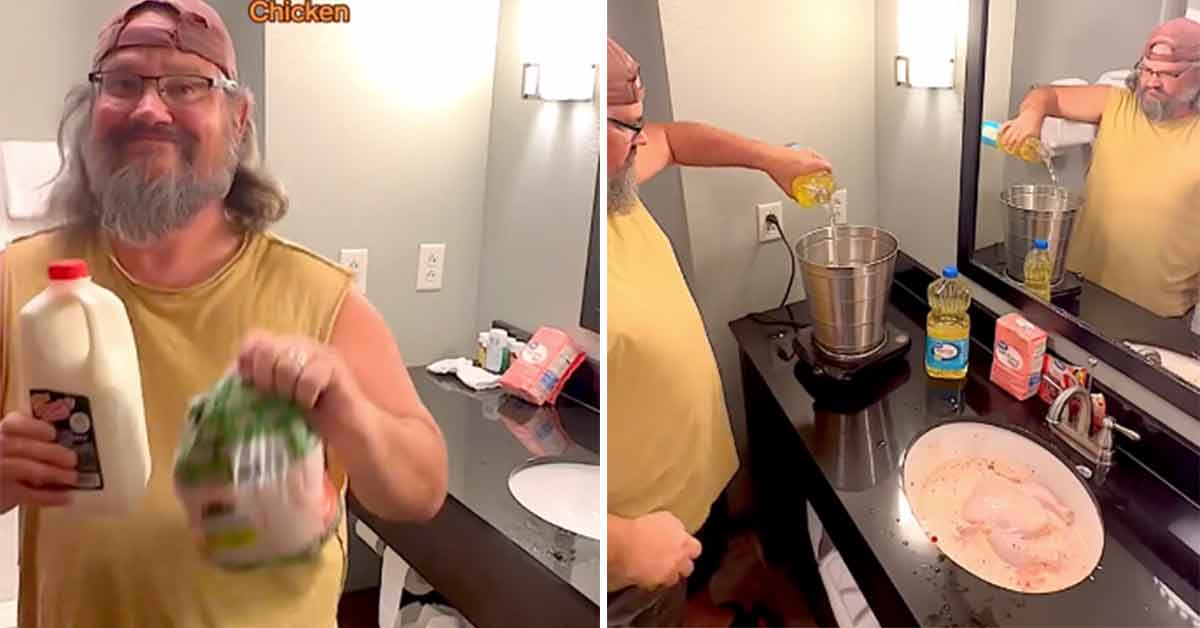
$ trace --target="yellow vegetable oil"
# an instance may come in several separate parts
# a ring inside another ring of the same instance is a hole
[[[1043,300],[1050,301],[1051,295],[1051,282],[1053,270],[1053,261],[1050,256],[1047,241],[1042,239],[1035,239],[1033,248],[1028,254],[1025,260],[1023,271],[1025,287]]]
[[[968,363],[970,320],[967,311],[971,302],[969,287],[959,278],[957,269],[952,265],[943,270],[942,277],[929,285],[928,296],[931,309],[927,319],[925,358],[926,371],[930,377],[941,379],[964,379],[968,369]]]
[[[1044,158],[1040,140],[1036,137],[1032,136],[1027,137],[1016,150],[1012,150],[1000,143],[999,133],[1000,124],[994,121],[985,121],[982,126],[982,133],[981,138],[983,143],[988,146],[999,149],[1006,153],[1031,163],[1045,163],[1047,159]]]

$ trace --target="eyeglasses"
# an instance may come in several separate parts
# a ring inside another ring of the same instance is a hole
[[[1134,70],[1140,73],[1148,75],[1154,78],[1163,79],[1178,79],[1183,75],[1195,68],[1197,64],[1192,64],[1185,68],[1176,72],[1156,71],[1146,67],[1144,58],[1135,63]]]
[[[615,118],[607,117],[608,122],[612,123],[619,127],[632,133],[631,137],[631,141],[644,131],[644,123],[631,124]]]
[[[146,81],[153,81],[157,92],[167,106],[175,109],[184,108],[198,104],[208,95],[213,88],[232,90],[237,88],[237,83],[222,77],[212,78],[196,75],[180,75],[146,76],[131,72],[121,71],[112,72],[93,72],[88,75],[89,82],[96,86],[101,94],[121,102],[132,103],[141,98],[145,91]]]

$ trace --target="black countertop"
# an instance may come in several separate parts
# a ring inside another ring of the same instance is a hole
[[[730,324],[740,348],[750,443],[750,470],[764,531],[764,547],[769,555],[802,554],[803,503],[811,502],[882,625],[1055,626],[1177,626],[1200,625],[1171,598],[1173,593],[1200,610],[1200,509],[1136,461],[1118,451],[1111,471],[1086,483],[1101,506],[1106,538],[1100,567],[1087,580],[1061,593],[1038,595],[1019,594],[996,587],[964,571],[939,552],[909,513],[899,480],[902,453],[920,432],[945,421],[976,417],[1013,427],[1048,448],[1073,467],[1085,461],[1056,441],[1044,422],[1045,404],[1036,398],[1019,403],[988,381],[989,349],[973,342],[969,378],[958,386],[929,379],[923,371],[925,305],[895,287],[887,319],[913,338],[908,354],[862,384],[842,387],[798,377],[787,328],[763,326],[745,317]],[[807,306],[802,303],[789,306],[797,322],[808,322]],[[788,318],[782,309],[765,314],[774,319]]]
[[[447,446],[449,462],[449,495],[441,513],[426,525],[395,524],[371,515],[351,494],[350,509],[476,626],[546,625],[567,626],[599,624],[600,569],[600,542],[556,527],[526,510],[512,496],[507,485],[510,472],[532,459],[551,457],[599,465],[600,420],[597,412],[561,396],[556,406],[536,407],[498,391],[475,392],[460,384],[454,376],[437,376],[415,366],[409,371],[419,394],[441,427]]]

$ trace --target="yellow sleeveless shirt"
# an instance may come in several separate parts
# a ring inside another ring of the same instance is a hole
[[[630,212],[609,212],[607,230],[607,385],[606,400],[608,432],[608,513],[625,518],[634,518],[665,509],[680,519],[689,533],[695,533],[707,519],[710,509],[739,467],[718,367],[701,316],[683,276],[669,240],[640,200]]]
[[[1068,269],[1161,317],[1179,317],[1196,305],[1200,277],[1200,114],[1161,123],[1152,123],[1142,111],[1135,95],[1126,89],[1112,87],[1101,119],[1085,190],[1085,204],[1078,216],[1068,250]]]
[[[4,274],[0,279],[4,308],[0,315],[0,340],[4,348],[4,413],[15,411],[19,394],[12,379],[20,330],[15,324],[19,310],[47,285],[47,262],[68,257],[87,260],[94,282],[118,294],[127,308],[137,344],[152,462],[148,492],[133,514],[114,518],[82,517],[51,508],[22,508],[20,558],[20,624],[23,628],[202,627],[334,627],[345,572],[346,552],[345,521],[312,561],[230,573],[206,561],[195,547],[184,512],[173,490],[172,466],[190,398],[206,391],[234,363],[242,338],[252,327],[328,341],[338,312],[351,280],[348,272],[318,256],[271,234],[248,235],[234,257],[211,278],[186,290],[163,290],[139,284],[118,265],[105,236],[53,230],[13,242],[5,252]],[[344,474],[334,460],[329,465],[336,486],[344,487]]]

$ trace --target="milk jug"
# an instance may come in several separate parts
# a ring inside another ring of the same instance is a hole
[[[130,510],[146,490],[151,468],[140,375],[135,340],[125,307],[116,295],[92,282],[86,263],[80,260],[62,260],[49,264],[49,286],[21,309],[19,322],[23,340],[18,348],[18,374],[22,394],[18,402],[27,415],[50,422],[56,428],[58,444],[76,451],[78,479],[69,509],[86,514],[119,514]]]

